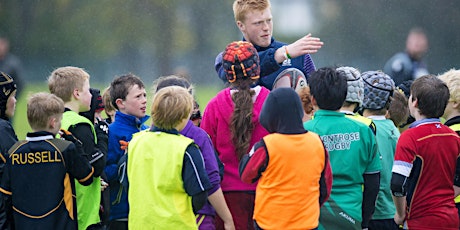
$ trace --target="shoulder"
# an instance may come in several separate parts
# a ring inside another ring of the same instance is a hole
[[[3,119],[0,119],[0,130],[4,130],[13,129],[13,127],[11,123],[11,122],[8,121]]]
[[[66,150],[70,147],[68,146],[75,145],[72,142],[65,140],[55,138],[55,139],[48,140],[49,144],[50,143],[57,148],[61,152]]]

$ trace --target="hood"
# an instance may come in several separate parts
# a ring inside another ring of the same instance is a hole
[[[295,134],[305,133],[306,131],[303,127],[302,118],[304,114],[300,98],[296,92],[292,88],[282,87],[274,90],[269,94],[262,108],[260,116],[260,122],[265,129],[270,133]]]

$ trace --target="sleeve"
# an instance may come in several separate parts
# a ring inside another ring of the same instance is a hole
[[[200,210],[207,201],[207,191],[212,187],[210,183],[204,167],[204,162],[200,151],[196,145],[193,143],[188,146],[184,155],[182,175],[185,190],[188,195],[192,197],[192,204],[194,212]]]
[[[460,157],[457,158],[456,170],[454,182],[454,185],[460,187]]]
[[[406,134],[407,135],[401,135],[397,142],[394,160],[392,171],[391,186],[392,194],[397,197],[401,197],[406,195],[407,191],[406,192],[408,178],[410,175],[413,167],[413,163],[415,159],[415,151],[416,147],[414,143],[415,143],[410,136]]]
[[[0,178],[1,182],[0,187],[0,229],[9,229],[10,226],[13,222],[13,214],[12,203],[11,194],[12,196],[10,181],[10,161],[8,160],[5,165],[4,168],[4,172],[2,178]]]
[[[3,161],[4,164],[6,161],[6,159],[8,155],[8,151],[18,140],[15,132],[11,125],[3,125],[3,123],[0,127],[1,132],[3,133],[2,137],[0,141],[0,150],[1,154],[0,156],[1,160],[0,165]]]
[[[263,77],[269,75],[274,72],[278,70],[281,66],[280,64],[276,62],[274,55],[277,49],[278,48],[270,48],[263,51],[259,51],[258,53],[260,62],[260,76]]]
[[[97,144],[97,148],[106,156],[107,156],[108,148],[108,125],[106,122],[106,121],[98,119],[97,123],[94,124],[95,132],[96,130]]]
[[[67,162],[66,166],[69,173],[71,175],[76,179],[77,179],[79,183],[86,186],[91,184],[93,180],[94,169],[89,163],[87,159],[83,156],[81,152],[78,152],[76,147],[73,143],[69,145],[65,151],[66,160]]]
[[[183,180],[184,184],[184,188],[188,195],[193,196],[202,192],[209,190],[211,187],[207,174],[204,167],[204,162],[200,151],[197,146],[193,143],[187,147],[186,151],[184,155],[182,175]]]
[[[250,152],[244,155],[239,164],[239,170],[240,176],[242,181],[246,183],[254,183],[260,178],[262,174],[266,169],[268,165],[269,161],[269,157],[264,140],[262,139],[254,145]]]
[[[96,177],[100,176],[105,166],[106,160],[106,156],[98,149],[94,140],[94,135],[91,128],[89,124],[84,123],[80,123],[68,129],[70,132],[83,143],[83,148],[85,155],[91,164],[94,168],[94,176]]]
[[[214,147],[217,148],[216,142],[217,130],[217,125],[215,114],[214,104],[211,100],[205,108],[203,114],[203,116],[200,127],[208,134],[211,140]]]
[[[125,151],[121,149],[121,146],[119,141],[122,140],[126,141],[126,137],[122,136],[117,136],[116,132],[110,131],[109,129],[108,151],[107,156],[107,160],[106,165],[104,170],[107,176],[108,182],[117,182],[118,180],[118,163],[121,157],[124,155]]]
[[[212,187],[207,193],[212,194],[220,188],[220,184],[221,180],[220,179],[218,163],[216,157],[214,148],[210,139],[208,135],[203,131],[201,134],[202,136],[200,143],[197,143],[201,151],[204,161],[205,169],[207,173],[210,183]]]
[[[328,152],[326,148],[324,148],[325,150],[325,166],[321,174],[320,183],[320,194],[319,201],[321,206],[327,201],[329,197],[331,192],[333,179],[332,170],[330,164],[329,156]]]
[[[366,128],[366,134],[368,138],[365,139],[369,140],[369,142],[367,147],[368,155],[369,153],[368,160],[369,158],[368,164],[364,173],[367,174],[373,174],[377,172],[380,172],[381,168],[381,164],[379,155],[375,136],[372,132],[372,130],[367,127]]]
[[[364,180],[363,202],[362,207],[362,228],[367,228],[371,219],[374,211],[377,197],[379,191],[380,183],[380,172],[376,172],[378,173],[370,174],[363,174]]]
[[[310,54],[305,54],[303,60],[303,66],[302,70],[307,79],[315,70],[316,72],[316,67],[312,59]]]

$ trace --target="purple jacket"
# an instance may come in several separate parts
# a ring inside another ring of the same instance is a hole
[[[194,141],[198,146],[202,154],[204,161],[206,171],[210,182],[212,187],[208,192],[209,196],[220,188],[220,179],[219,170],[213,146],[211,141],[207,133],[202,129],[194,125],[192,121],[189,120],[184,129],[179,133],[181,134],[194,140]],[[197,213],[205,215],[210,215],[215,216],[215,210],[208,201]]]
[[[224,176],[221,185],[223,191],[255,191],[257,183],[247,184],[241,181],[239,174],[239,161],[235,152],[235,148],[232,142],[232,136],[230,128],[231,119],[234,109],[234,103],[231,96],[230,88],[226,88],[218,93],[215,97],[210,100],[204,111],[201,127],[208,133],[216,149],[223,164],[225,165],[224,170]],[[262,106],[270,91],[262,86],[261,89],[254,103],[253,108],[252,120],[254,124],[254,128],[250,143],[250,147],[247,151],[249,152],[251,147],[263,137],[269,133],[263,128],[259,121],[259,116]]]

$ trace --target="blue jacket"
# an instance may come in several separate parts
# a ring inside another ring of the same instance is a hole
[[[108,154],[105,170],[110,188],[110,200],[111,204],[110,215],[110,220],[128,218],[129,205],[128,204],[128,197],[126,192],[120,185],[118,181],[118,162],[125,152],[125,151],[121,149],[119,141],[122,140],[129,142],[131,139],[133,134],[149,128],[143,124],[150,117],[146,115],[144,118],[139,119],[131,115],[128,115],[117,111],[115,115],[115,121],[109,125]]]
[[[273,83],[280,72],[281,73],[285,69],[294,67],[302,71],[307,78],[312,72],[316,70],[314,63],[309,54],[302,55],[298,57],[288,60],[284,61],[281,65],[275,61],[274,55],[277,49],[287,44],[282,42],[276,41],[272,36],[271,44],[267,47],[262,47],[255,45],[257,51],[260,59],[260,78],[258,84],[265,87],[270,90],[272,90]],[[222,57],[223,51],[217,55],[215,62],[215,68],[218,74],[219,78],[225,82],[227,82],[226,76],[222,66]]]

